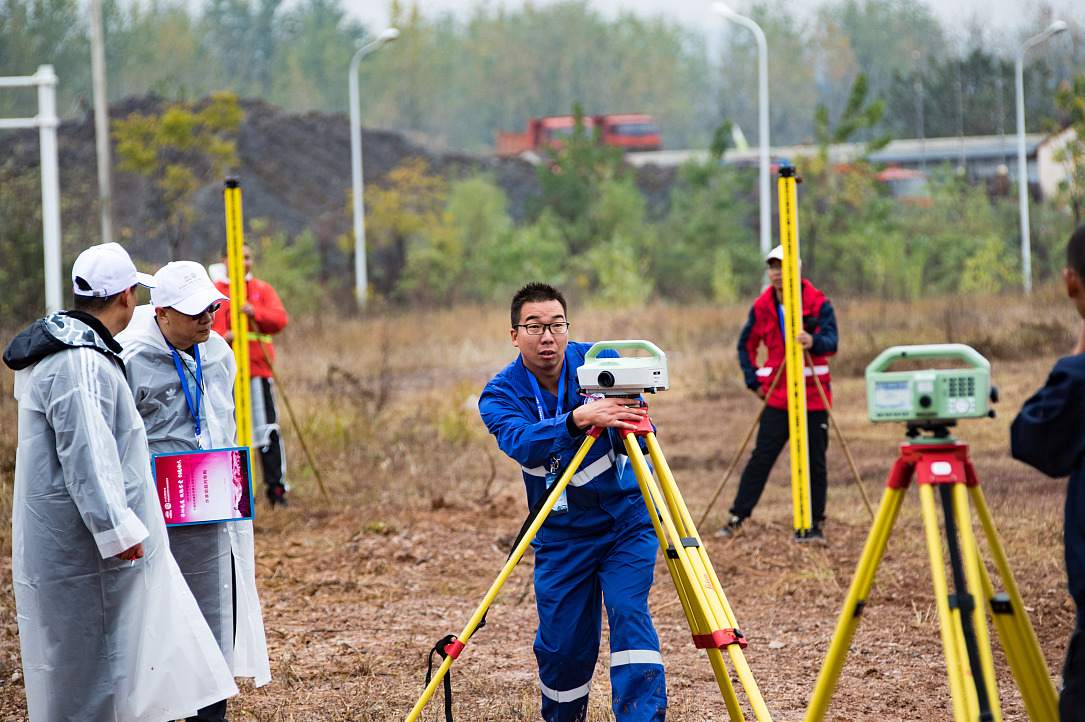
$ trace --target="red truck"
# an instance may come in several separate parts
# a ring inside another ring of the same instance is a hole
[[[600,143],[620,147],[630,152],[660,150],[662,143],[658,124],[651,115],[637,113],[584,116],[583,124],[590,133],[598,126]],[[574,128],[574,117],[570,115],[533,118],[528,121],[525,131],[517,132],[496,131],[496,155],[503,157],[517,156],[527,151],[542,153],[547,149],[559,149],[565,138],[572,136]]]

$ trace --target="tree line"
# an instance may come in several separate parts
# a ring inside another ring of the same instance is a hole
[[[404,132],[434,148],[490,152],[495,129],[521,129],[530,116],[567,113],[573,102],[582,102],[587,113],[642,111],[659,117],[668,148],[706,147],[717,125],[732,120],[756,143],[757,60],[751,32],[719,20],[707,31],[625,13],[607,20],[584,0],[571,0],[506,9],[481,2],[465,19],[425,13],[420,2],[391,1],[391,22],[402,31],[401,38],[367,59],[360,68],[363,124]],[[819,104],[839,113],[860,70],[868,77],[872,96],[885,99],[888,109],[880,129],[899,137],[970,135],[1014,131],[1012,59],[1020,41],[1046,26],[1053,14],[1042,6],[1007,35],[997,36],[975,19],[962,39],[951,35],[920,0],[829,0],[810,17],[797,15],[790,5],[757,0],[745,11],[762,26],[768,38],[772,141],[780,146],[814,139],[813,110]],[[349,17],[342,0],[305,0],[288,6],[281,0],[208,0],[196,11],[171,1],[102,0],[110,99],[149,93],[176,100],[190,100],[223,91],[267,101],[290,112],[347,110],[347,68],[360,42],[377,31]],[[52,63],[59,75],[61,117],[79,117],[90,107],[89,30],[81,0],[1,0],[0,5],[0,75],[30,75],[39,64]],[[1085,66],[1085,35],[1079,18],[1066,17],[1073,30],[1029,52],[1026,83],[1029,129],[1056,117],[1052,97],[1057,84]],[[0,113],[6,116],[34,114],[36,101],[31,90],[0,93]]]
[[[393,22],[404,35],[362,64],[364,119],[442,147],[486,150],[494,127],[514,127],[530,115],[637,108],[658,115],[672,144],[713,146],[709,161],[682,166],[665,207],[649,209],[620,153],[598,146],[584,128],[537,170],[540,192],[522,223],[513,222],[503,190],[486,174],[452,178],[436,175],[422,159],[409,159],[366,194],[370,281],[376,300],[393,304],[503,301],[524,278],[548,278],[581,295],[609,303],[736,301],[757,292],[763,265],[758,253],[756,171],[720,165],[729,123],[751,128],[756,96],[752,38],[729,32],[721,66],[745,71],[712,73],[703,38],[686,29],[629,15],[607,21],[579,0],[509,11],[480,6],[467,21],[428,17],[417,7],[392,3]],[[933,169],[929,198],[907,204],[893,198],[864,160],[839,169],[828,162],[828,143],[865,139],[871,149],[891,137],[908,137],[916,100],[924,110],[926,136],[1009,131],[1007,95],[1011,66],[995,45],[976,41],[968,54],[956,54],[927,7],[912,0],[839,0],[822,5],[809,26],[763,2],[750,10],[775,47],[772,83],[785,102],[773,102],[773,143],[813,141],[820,151],[795,161],[806,180],[799,188],[805,272],[832,294],[914,299],[927,294],[1012,292],[1021,287],[1016,200],[1010,189],[969,185],[948,168]],[[105,0],[111,95],[152,91],[175,99],[175,106],[156,116],[114,119],[119,172],[141,173],[157,188],[156,219],[171,240],[186,232],[186,207],[207,169],[232,166],[240,95],[259,95],[294,111],[345,108],[344,73],[364,27],[348,19],[335,0],[308,0],[284,10],[278,0],[211,0],[197,16],[171,4],[122,5]],[[0,7],[0,73],[29,74],[40,57],[52,57],[62,81],[61,108],[79,114],[87,86],[86,29],[74,0],[2,0]],[[36,276],[19,270],[37,266],[41,240],[37,180],[0,158],[0,302],[0,316],[10,319],[33,312],[41,296]],[[311,307],[313,298],[336,299],[344,311],[354,307],[348,268],[327,258],[327,240],[310,232],[288,239],[257,217],[249,225],[265,273],[297,310]],[[1085,63],[1053,40],[1029,58],[1030,129],[1074,124],[1085,138]],[[1085,206],[1085,149],[1079,141],[1061,153],[1070,176],[1059,198],[1032,209],[1033,267],[1038,284],[1058,276],[1062,244]],[[65,240],[94,237],[93,186],[88,178],[79,194],[65,199]],[[4,114],[34,114],[33,99],[4,96]],[[989,80],[1003,78],[1001,100]],[[349,249],[350,239],[331,239]]]

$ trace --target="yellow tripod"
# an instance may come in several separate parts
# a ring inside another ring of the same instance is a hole
[[[965,444],[944,436],[922,438],[902,445],[901,454],[888,476],[887,487],[868,537],[805,716],[805,722],[822,721],[906,491],[914,477],[918,485],[955,722],[1002,721],[985,610],[990,613],[1029,716],[1033,722],[1058,722],[1057,694],[988,509]],[[977,512],[1005,592],[997,593],[980,555],[969,512],[969,500]],[[936,487],[943,505],[945,537],[955,591],[949,593],[935,501]],[[987,604],[977,603],[974,590],[979,590]]]
[[[678,592],[696,647],[706,650],[731,721],[738,722],[745,719],[723,658],[726,651],[756,719],[760,722],[771,722],[771,718],[742,651],[747,644],[728,602],[657,441],[650,420],[645,416],[636,431],[621,431],[624,443],[669,570]],[[416,720],[472,634],[480,627],[489,607],[580,465],[594,442],[606,429],[592,427],[580,448],[563,474],[552,487],[540,511],[523,532],[500,573],[460,635],[447,637],[435,648],[444,658],[436,673],[429,679],[422,695],[405,720],[409,722]],[[657,484],[639,446],[638,437],[644,438],[659,480]],[[450,688],[446,682],[446,719],[451,719]]]

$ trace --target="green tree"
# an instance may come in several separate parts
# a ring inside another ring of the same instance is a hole
[[[537,210],[548,209],[564,222],[570,252],[575,255],[585,251],[600,234],[600,229],[594,223],[597,218],[592,211],[603,195],[606,183],[620,181],[629,175],[622,165],[623,155],[621,149],[601,144],[598,139],[598,129],[589,130],[585,127],[583,107],[578,103],[573,104],[574,125],[573,133],[564,140],[561,148],[548,150],[548,162],[537,166],[537,175],[541,192],[541,205]]]
[[[215,87],[209,83],[207,58],[194,20],[184,7],[156,2],[118,5],[116,0],[103,2],[103,12],[108,88],[111,98],[119,98],[151,91],[168,98],[179,99],[200,97]]]
[[[819,7],[812,39],[818,59],[819,102],[827,107],[831,115],[840,115],[849,100],[849,89],[860,72],[866,75],[870,93],[875,98],[890,98],[896,75],[912,67],[917,57],[922,63],[941,57],[947,53],[947,43],[943,29],[929,5],[917,0],[837,0]]]
[[[0,315],[6,331],[29,322],[44,308],[44,277],[42,255],[43,242],[40,178],[37,173],[17,175],[9,161],[0,170],[0,256],[5,260],[0,266]]]
[[[649,251],[650,265],[657,292],[665,298],[687,303],[708,298],[722,302],[731,302],[755,292],[763,273],[763,263],[751,225],[757,209],[754,191],[756,171],[720,166],[717,162],[709,161],[704,163],[690,162],[681,167],[671,192],[669,213],[663,221]]]
[[[274,54],[274,69],[270,97],[270,101],[293,112],[317,108],[329,111],[346,112],[348,94],[344,85],[346,74],[357,44],[367,33],[360,23],[347,20],[344,9],[338,0],[306,0],[281,15],[278,26],[279,44]],[[359,67],[360,88],[371,90],[376,80],[369,72],[371,65],[368,60]],[[372,103],[367,100],[362,109],[366,122],[373,118]],[[370,98],[370,93],[364,91],[363,97]]]
[[[433,242],[429,237],[440,227],[448,185],[445,179],[430,172],[428,162],[422,158],[409,158],[387,174],[379,187],[367,190],[366,197],[367,266],[370,272],[371,287],[378,293],[390,297],[396,292],[407,264],[413,246]]]
[[[745,14],[759,24],[765,34],[769,51],[768,80],[770,91],[770,135],[773,146],[804,142],[811,132],[809,116],[795,109],[813,107],[817,101],[816,53],[807,30],[802,26],[798,15],[788,6],[757,0]],[[718,118],[730,118],[752,138],[751,129],[758,128],[758,74],[752,70],[758,68],[757,47],[752,33],[731,23],[727,30],[727,43],[724,47],[720,64]]]
[[[246,235],[246,242],[255,252],[260,277],[275,288],[285,307],[290,313],[299,316],[315,316],[325,307],[325,296],[313,290],[323,284],[321,277],[322,262],[313,232],[307,228],[290,241],[284,233],[268,233],[269,224],[267,220],[258,218],[248,222],[249,231]]]
[[[182,258],[185,236],[196,211],[191,202],[194,193],[212,179],[221,177],[225,170],[237,164],[235,137],[243,115],[236,96],[220,92],[201,104],[173,103],[157,114],[147,115],[136,112],[123,119],[113,121],[113,137],[118,158],[118,170],[135,172],[151,180],[155,190],[154,207],[157,225],[149,230],[152,238],[166,236],[173,260]]]
[[[1068,133],[1063,138],[1062,146],[1055,151],[1055,160],[1062,165],[1065,175],[1059,186],[1059,197],[1070,207],[1076,225],[1081,224],[1085,207],[1085,75],[1078,75],[1073,81],[1060,84],[1055,96],[1055,103]]]
[[[884,134],[866,143],[863,155],[845,166],[836,169],[829,159],[829,146],[851,141],[855,135],[870,131],[878,125],[886,106],[879,98],[868,102],[868,86],[865,74],[860,73],[855,79],[846,104],[837,122],[832,125],[827,107],[819,104],[815,111],[814,128],[818,144],[818,157],[809,159],[800,170],[804,180],[801,206],[801,249],[806,273],[816,273],[820,268],[819,252],[823,242],[831,242],[831,236],[843,234],[857,219],[884,216],[886,199],[878,197],[884,193],[876,185],[873,169],[865,157],[888,144],[890,137]]]
[[[240,95],[268,97],[272,86],[272,69],[275,63],[275,53],[280,46],[276,34],[276,14],[283,0],[207,0],[199,25],[208,57],[215,58],[214,69],[220,71],[220,80]]]
[[[80,4],[75,0],[0,0],[0,76],[29,76],[34,74],[39,65],[52,64],[58,77],[58,110],[63,116],[81,97],[86,98],[90,91],[88,28]],[[7,89],[0,94],[0,117],[32,117],[38,114],[37,96],[33,88],[18,90]],[[80,104],[87,107],[84,99]]]

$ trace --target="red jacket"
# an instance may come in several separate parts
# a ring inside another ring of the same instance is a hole
[[[747,386],[755,391],[759,385],[767,392],[777,373],[782,370],[785,354],[781,312],[782,307],[777,304],[774,291],[770,285],[753,304],[746,324],[742,330],[738,344],[738,354]],[[831,406],[831,381],[826,357],[836,353],[838,339],[835,313],[829,300],[806,279],[801,279],[803,328],[813,337],[813,345],[809,350],[814,367],[805,369],[806,383],[806,404],[808,410],[824,410],[825,406],[814,382],[815,373]],[[770,407],[787,409],[786,377],[782,377],[767,402]],[[762,344],[767,352],[764,365],[758,368],[755,362],[759,348]]]
[[[267,282],[251,277],[246,283],[246,300],[253,305],[255,316],[249,320],[250,358],[250,373],[251,377],[271,378],[272,374],[268,359],[273,363],[275,358],[274,348],[271,336],[282,330],[289,322],[288,316],[274,288]],[[215,316],[213,330],[224,336],[231,328],[230,301],[224,301]],[[215,284],[219,291],[228,296],[230,292],[229,281],[220,281]],[[261,340],[267,352],[266,358],[261,346]]]

